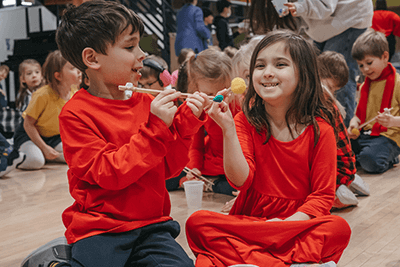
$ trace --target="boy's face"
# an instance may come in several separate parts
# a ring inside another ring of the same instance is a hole
[[[132,26],[130,26],[121,33],[113,45],[110,44],[107,49],[107,55],[99,54],[98,59],[100,66],[100,70],[103,76],[103,82],[107,87],[118,88],[118,85],[124,85],[128,82],[131,82],[136,87],[141,76],[139,69],[140,70],[143,66],[142,61],[146,56],[139,46],[140,36],[138,32],[131,34]]]
[[[385,52],[382,56],[381,58],[375,56],[367,55],[365,56],[363,60],[357,60],[357,63],[363,75],[373,80],[377,79],[381,74],[384,68],[386,68],[388,64],[388,61],[389,57],[387,52]]]
[[[204,17],[204,21],[205,25],[209,25],[213,23],[213,21],[214,17],[211,15],[207,16],[205,19]]]

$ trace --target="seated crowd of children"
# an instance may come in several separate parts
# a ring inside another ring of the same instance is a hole
[[[348,128],[344,124],[344,117],[351,116],[335,98],[335,92],[347,83],[349,70],[343,56],[335,52],[319,53],[313,45],[301,36],[289,31],[274,31],[262,36],[255,36],[231,55],[211,48],[196,54],[189,50],[182,49],[179,70],[170,74],[166,62],[154,55],[146,56],[138,45],[144,29],[143,22],[137,14],[117,2],[89,1],[77,7],[68,8],[57,31],[56,40],[60,50],[50,53],[42,68],[38,62],[26,59],[20,66],[20,89],[16,104],[23,117],[10,145],[4,137],[3,153],[8,161],[6,168],[8,172],[17,167],[26,170],[42,168],[46,161],[68,163],[68,179],[74,203],[63,212],[62,219],[66,228],[64,245],[71,251],[68,259],[42,259],[41,266],[231,266],[237,264],[252,264],[258,266],[336,266],[350,239],[351,229],[342,217],[329,214],[332,209],[358,205],[357,196],[369,196],[369,187],[356,172],[358,166],[369,173],[383,173],[400,161],[400,77],[389,61],[388,45],[384,35],[371,29],[360,36],[353,46],[352,54],[366,80],[361,87],[357,108]],[[171,204],[168,191],[179,189],[184,181],[195,179],[194,175],[182,171],[185,167],[212,180],[215,185],[204,190],[237,196],[221,208],[227,215],[203,210],[191,215],[185,225],[188,244],[196,257],[195,265],[175,239],[180,233],[180,225],[170,217]],[[135,92],[128,94],[117,86],[127,84],[161,91],[155,96]],[[235,76],[244,79],[247,89],[243,95],[235,95],[227,89]],[[53,242],[40,248],[27,257],[25,263],[40,261]],[[221,103],[210,100],[216,95],[222,95],[225,99]],[[190,93],[186,99],[181,93]]]

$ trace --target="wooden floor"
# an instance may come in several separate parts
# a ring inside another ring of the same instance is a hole
[[[23,259],[33,250],[53,239],[63,235],[64,227],[61,221],[61,212],[73,202],[68,191],[68,185],[66,176],[67,166],[62,164],[47,164],[44,169],[37,171],[23,171],[17,170],[0,179],[0,267],[10,267],[19,266]],[[370,185],[371,196],[359,198],[359,206],[333,213],[346,218],[352,229],[352,238],[339,263],[339,267],[400,267],[400,165],[381,175],[372,175],[360,172],[361,177]],[[194,258],[187,244],[184,232],[185,222],[190,213],[187,208],[183,191],[170,192],[172,204],[172,217],[181,224],[182,231],[177,240],[191,257]],[[203,209],[219,211],[225,202],[232,198],[228,196],[210,193],[206,193],[203,198]]]

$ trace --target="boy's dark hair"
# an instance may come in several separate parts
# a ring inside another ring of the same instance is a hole
[[[203,20],[209,16],[211,15],[213,16],[212,12],[211,11],[209,8],[204,7],[202,8],[203,14]]]
[[[317,58],[313,46],[301,36],[289,31],[276,30],[269,33],[258,43],[252,55],[250,66],[250,80],[248,90],[245,96],[243,107],[243,111],[250,124],[254,126],[259,134],[265,134],[266,138],[265,143],[267,143],[271,136],[269,118],[264,105],[268,105],[256,92],[254,88],[253,75],[258,55],[262,50],[277,43],[282,42],[293,61],[296,75],[298,75],[298,83],[293,95],[292,102],[285,116],[286,124],[293,138],[291,123],[295,123],[295,130],[298,124],[309,125],[313,125],[315,134],[314,145],[318,143],[320,132],[316,117],[322,118],[332,125],[335,125],[334,108],[331,100],[326,100],[318,72]],[[337,133],[335,130],[335,135],[337,138]]]
[[[84,72],[87,67],[83,62],[82,57],[82,51],[87,47],[93,48],[97,52],[103,54],[107,54],[107,46],[115,43],[119,35],[130,26],[132,26],[132,33],[139,31],[141,36],[144,31],[144,25],[138,14],[119,3],[112,1],[93,0],[85,2],[77,7],[69,6],[63,16],[56,33],[56,42],[64,58],[80,70]]]
[[[347,84],[349,77],[349,69],[345,59],[343,55],[337,52],[333,51],[326,51],[321,54],[317,58],[320,75],[320,79],[333,79],[338,87],[343,87]]]
[[[389,52],[389,46],[386,38],[384,34],[373,29],[371,27],[367,30],[357,38],[353,45],[351,53],[353,58],[356,60],[363,60],[367,55],[381,58],[385,51]]]
[[[386,0],[376,0],[375,9],[376,10],[387,10],[387,5]]]
[[[230,2],[226,0],[219,0],[216,4],[217,10],[219,14],[223,12],[224,8],[231,6],[231,2]]]

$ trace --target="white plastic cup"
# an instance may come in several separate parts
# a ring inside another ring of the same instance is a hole
[[[185,194],[187,202],[187,205],[189,209],[200,209],[202,204],[202,200],[204,183],[203,181],[187,181],[183,183],[184,187]]]

